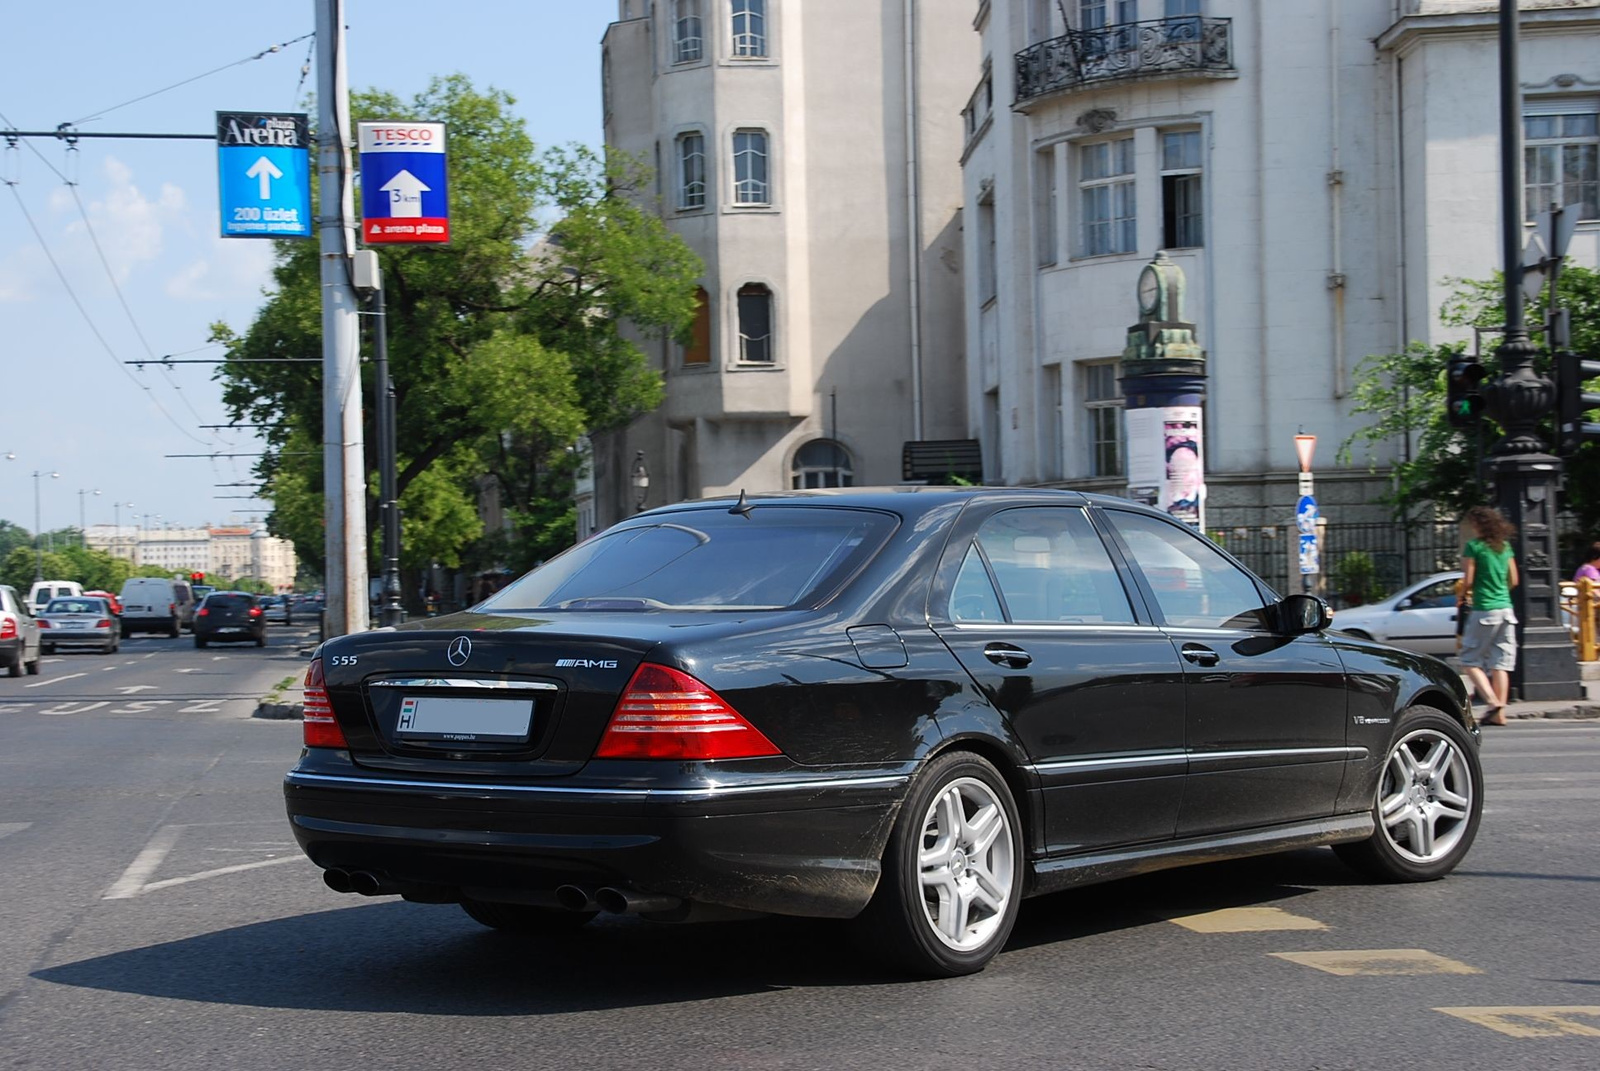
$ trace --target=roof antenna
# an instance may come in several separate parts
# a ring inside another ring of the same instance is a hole
[[[744,489],[741,489],[737,503],[728,510],[730,514],[742,516],[748,518],[755,505],[748,501]]]

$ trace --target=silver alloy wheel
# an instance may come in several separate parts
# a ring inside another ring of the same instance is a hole
[[[1470,768],[1456,743],[1438,729],[1420,729],[1403,736],[1390,753],[1379,791],[1379,823],[1390,846],[1402,857],[1416,863],[1433,863],[1445,857],[1454,849],[1468,830],[1475,789]]]
[[[931,929],[946,946],[962,952],[978,949],[991,939],[1004,917],[1016,883],[1016,861],[1012,832],[1005,807],[988,783],[965,776],[947,783],[927,808],[923,821],[918,858],[924,914]]]

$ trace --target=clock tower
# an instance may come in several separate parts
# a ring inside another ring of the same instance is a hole
[[[1128,497],[1157,508],[1203,531],[1205,485],[1204,481],[1202,404],[1205,397],[1206,355],[1194,339],[1194,324],[1183,319],[1185,281],[1182,269],[1161,250],[1140,272],[1136,293],[1140,320],[1129,328],[1122,358],[1122,385],[1125,401]]]

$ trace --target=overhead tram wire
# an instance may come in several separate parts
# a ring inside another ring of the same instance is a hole
[[[128,100],[93,112],[66,125],[75,126],[98,119],[109,113],[221,72],[265,57],[281,51],[287,47],[307,39],[314,39],[315,33],[311,32],[273,45],[254,54],[220,66]]]
[[[136,336],[147,354],[153,361],[156,355],[133,313],[99,240],[95,229],[78,192],[78,184],[63,171],[52,164],[37,147],[28,142],[27,148],[49,169],[60,178],[69,191],[77,208],[91,242],[116,296]],[[171,376],[171,370],[168,366],[168,383],[177,393],[180,400],[199,425],[204,419],[189,401],[182,388]],[[237,445],[213,433],[209,436],[220,444],[232,447]],[[75,146],[69,145],[68,152],[76,152]]]

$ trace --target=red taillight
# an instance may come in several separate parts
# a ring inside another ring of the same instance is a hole
[[[176,607],[175,603],[169,603],[169,613],[176,613]]]
[[[197,616],[208,616],[210,612],[208,608],[201,608],[196,611]]]
[[[41,618],[38,623],[40,629],[47,629],[52,627],[49,621]],[[15,636],[15,630],[13,625],[11,636]]]
[[[663,666],[646,663],[639,667],[620,700],[596,752],[595,758],[632,759],[703,760],[756,757],[782,754],[778,748],[711,689],[688,674]]]
[[[248,615],[252,617],[260,617],[263,612],[261,608],[257,607],[251,607],[248,612]]]
[[[109,619],[102,619],[96,623],[96,628],[102,628],[109,629],[111,623]]]
[[[18,628],[16,620],[9,615],[0,620],[0,639],[15,639],[18,635]]]
[[[326,688],[321,659],[313,659],[308,669],[303,686],[303,741],[306,747],[347,748],[347,743],[335,718]]]

